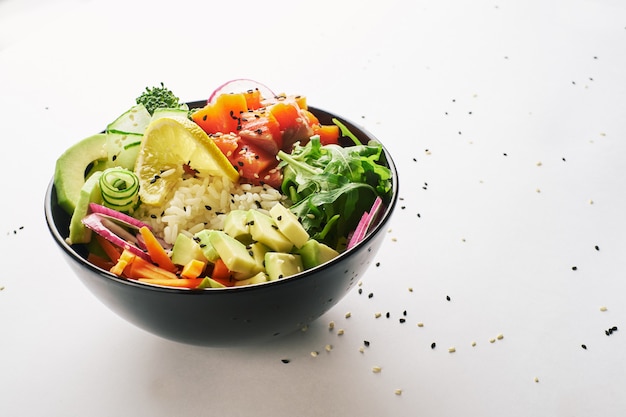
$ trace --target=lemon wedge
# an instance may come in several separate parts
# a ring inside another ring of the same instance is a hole
[[[165,198],[184,173],[184,165],[198,172],[199,175],[206,176],[226,177],[233,182],[239,181],[239,174],[226,157],[204,131],[192,121],[183,117],[164,117],[153,120],[147,127],[135,165],[135,172],[139,178],[140,186],[139,195],[143,204],[155,206],[163,204]]]

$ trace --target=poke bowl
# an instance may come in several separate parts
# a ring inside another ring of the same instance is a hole
[[[165,209],[158,206],[138,207],[144,204],[140,195],[133,203],[133,209],[118,211],[107,204],[106,185],[102,183],[109,166],[93,181],[100,161],[92,160],[81,173],[79,184],[67,185],[56,172],[46,191],[44,211],[50,234],[74,273],[92,294],[113,312],[135,326],[159,337],[186,344],[206,346],[231,346],[266,342],[299,330],[320,317],[340,301],[353,289],[369,267],[387,235],[386,227],[396,207],[398,196],[398,174],[391,155],[375,137],[364,129],[340,116],[318,108],[301,104],[320,126],[340,126],[336,146],[342,147],[375,144],[380,153],[374,158],[384,170],[385,192],[371,195],[367,203],[359,202],[358,192],[332,202],[340,205],[331,216],[305,228],[307,220],[313,220],[326,203],[318,186],[309,196],[308,209],[297,210],[296,198],[306,180],[292,172],[291,185],[283,187],[289,166],[287,156],[272,168],[281,173],[275,189],[262,181],[239,181],[245,190],[277,191],[279,201],[253,201],[250,207],[236,207],[234,199],[241,197],[242,192],[230,190],[228,206],[239,214],[245,213],[245,220],[236,223],[245,228],[244,237],[230,233],[235,215],[204,202],[199,203],[214,216],[185,230],[164,226]],[[156,130],[155,124],[166,125],[165,132],[170,132],[172,123],[178,126],[201,116],[188,117],[186,122],[169,114],[158,123],[153,119],[142,137],[138,160],[149,158],[145,143]],[[212,176],[203,174],[204,165],[193,155],[176,175],[195,180],[214,181]],[[263,240],[262,233],[282,232],[293,243],[279,250]],[[350,207],[358,212],[342,232],[329,231]],[[216,103],[209,99],[180,105],[188,114]],[[68,187],[81,188],[72,212],[68,207]],[[254,270],[248,271],[242,264],[258,258],[254,244],[264,248]],[[181,182],[180,178],[174,187],[161,193],[171,200]],[[262,232],[260,215],[273,220],[266,232]],[[281,223],[288,216],[299,221],[283,229]],[[242,246],[251,259],[236,258]],[[117,134],[110,126],[98,135]],[[304,153],[302,142],[289,145]],[[189,206],[182,205],[182,216],[189,213]],[[220,135],[207,134],[210,141]],[[134,172],[141,163],[133,161]],[[132,272],[131,266],[136,264],[138,273]],[[89,182],[99,184],[88,190]],[[319,135],[315,135],[314,145],[318,145]],[[163,272],[155,278],[154,269]],[[117,245],[116,250],[111,256],[111,248]],[[342,174],[336,180],[343,184]],[[128,190],[127,183],[119,191]],[[227,271],[225,277],[219,267]],[[152,196],[144,194],[146,201]]]

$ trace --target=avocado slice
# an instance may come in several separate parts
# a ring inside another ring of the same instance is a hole
[[[334,258],[340,254],[337,251],[324,244],[319,242],[314,239],[309,239],[298,251],[302,258],[302,262],[305,269],[309,269],[322,264]]]
[[[77,202],[71,218],[69,228],[69,236],[66,240],[68,244],[88,243],[91,239],[91,230],[82,223],[82,219],[88,214],[89,208],[89,204],[92,203],[102,204],[102,196],[99,181],[103,172],[99,171],[92,174],[80,189],[79,198]]]
[[[195,240],[182,233],[179,233],[172,248],[171,258],[173,263],[177,265],[186,265],[192,260],[199,260],[207,263],[207,259],[199,245]]]
[[[301,272],[304,270],[300,254],[295,254],[275,252],[267,252],[265,255],[265,267],[270,281],[284,278]]]
[[[269,279],[266,273],[262,271],[249,278],[242,280],[235,281],[235,286],[241,286],[257,284],[265,282],[267,282]]]
[[[271,216],[278,228],[297,248],[301,248],[309,239],[309,235],[302,225],[299,221],[296,215],[283,205],[279,203],[272,207],[269,211],[270,216]]]
[[[202,251],[204,256],[209,262],[214,263],[220,257],[219,255],[211,243],[209,237],[215,231],[206,229],[198,232],[194,235],[193,240],[198,243],[199,247]]]
[[[259,272],[258,266],[256,261],[250,254],[244,244],[226,234],[225,232],[214,230],[209,235],[209,240],[211,244],[215,249],[229,270],[235,273],[239,273],[240,279],[248,278]]]
[[[272,218],[256,210],[249,210],[248,213],[247,219],[251,236],[254,241],[258,241],[266,245],[274,251],[279,252],[290,252],[294,245],[279,229]]]
[[[107,155],[105,148],[106,134],[101,133],[91,136],[80,141],[69,148],[57,159],[55,168],[54,179],[58,203],[70,216],[74,211],[80,196],[81,187],[85,184],[85,173],[89,166],[93,163],[100,160],[106,159]]]
[[[248,210],[231,210],[226,216],[224,220],[223,230],[230,236],[246,244],[250,243],[252,241],[247,220]]]

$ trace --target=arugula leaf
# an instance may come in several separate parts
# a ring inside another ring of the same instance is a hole
[[[289,197],[293,204],[290,209],[296,214],[309,234],[314,238],[340,250],[346,242],[348,234],[354,230],[364,212],[370,208],[377,196],[387,198],[391,189],[391,173],[389,168],[379,163],[382,153],[382,146],[376,142],[365,145],[361,144],[344,148],[338,145],[321,145],[319,136],[313,136],[305,146],[296,145],[291,155],[279,150],[278,157],[281,161],[279,166],[283,168],[282,192]]]

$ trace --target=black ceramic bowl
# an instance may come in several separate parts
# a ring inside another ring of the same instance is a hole
[[[118,277],[87,262],[85,248],[80,245],[69,246],[65,241],[70,218],[58,204],[54,184],[50,183],[45,198],[45,215],[51,235],[71,267],[82,282],[98,299],[118,315],[142,329],[167,339],[189,344],[211,346],[241,345],[262,342],[296,331],[321,316],[337,303],[352,289],[369,266],[387,234],[386,226],[397,203],[398,189],[398,178],[395,166],[389,153],[384,149],[384,158],[393,175],[393,192],[380,221],[365,239],[330,262],[291,277],[254,286],[193,291],[184,289],[161,288]],[[371,134],[352,123],[330,113],[314,108],[309,108],[323,124],[331,124],[333,116],[338,118],[364,143],[373,138]]]

